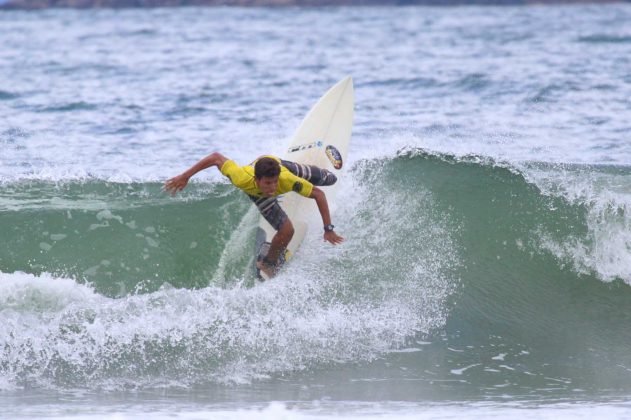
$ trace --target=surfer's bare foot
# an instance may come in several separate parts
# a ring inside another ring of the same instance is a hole
[[[270,264],[268,264],[262,261],[257,261],[256,266],[257,264],[257,268],[270,278],[275,276],[277,273],[278,267]]]

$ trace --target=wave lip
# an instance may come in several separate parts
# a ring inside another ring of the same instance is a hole
[[[0,310],[5,314],[9,312],[18,314],[22,313],[31,315],[48,316],[62,311],[72,304],[79,303],[98,303],[101,297],[88,287],[78,285],[73,279],[58,279],[47,273],[36,276],[22,272],[16,272],[12,274],[2,274],[2,282],[0,282]]]

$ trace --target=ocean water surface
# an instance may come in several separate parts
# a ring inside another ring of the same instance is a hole
[[[6,418],[68,417],[221,418],[533,418],[628,417],[631,407],[631,148],[631,6],[614,4],[597,6],[288,8],[282,9],[209,8],[10,11],[0,13],[0,409]],[[257,286],[250,268],[257,215],[248,199],[213,169],[200,173],[183,193],[173,198],[161,191],[163,182],[215,150],[245,164],[262,154],[281,154],[305,113],[329,87],[347,75],[353,76],[356,96],[355,120],[348,162],[332,218],[345,243],[337,248],[323,243],[316,223],[294,262],[273,281]]]

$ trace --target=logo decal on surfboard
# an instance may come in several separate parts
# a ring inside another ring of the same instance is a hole
[[[298,151],[310,149],[316,147],[320,148],[324,145],[322,141],[316,141],[311,143],[295,146],[288,149],[288,153],[293,153]]]
[[[330,145],[328,145],[325,150],[325,152],[328,158],[331,162],[334,168],[338,170],[342,168],[343,164],[341,154],[334,146]]]

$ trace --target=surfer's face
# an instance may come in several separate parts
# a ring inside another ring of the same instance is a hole
[[[278,176],[272,177],[268,177],[264,176],[259,179],[254,179],[258,187],[262,192],[264,196],[270,197],[274,195],[278,187],[279,178]]]

